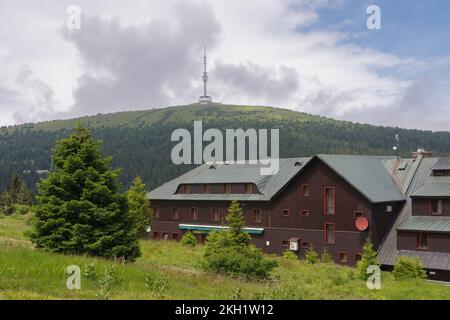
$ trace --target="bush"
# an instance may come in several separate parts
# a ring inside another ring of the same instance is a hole
[[[308,263],[313,264],[319,263],[320,261],[319,256],[315,250],[314,249],[312,244],[308,250],[305,255],[305,259]]]
[[[324,248],[321,255],[320,260],[321,263],[325,263],[329,264],[334,262],[331,256],[325,246]]]
[[[169,286],[168,276],[166,274],[162,273],[151,274],[147,273],[145,276],[145,284],[148,289],[156,293],[159,298],[162,298],[167,290]]]
[[[372,265],[380,266],[380,262],[377,258],[377,253],[373,250],[372,245],[369,239],[368,238],[363,248],[363,251],[361,260],[357,262],[357,267],[360,279],[367,280],[370,275],[370,274],[367,273],[367,268]]]
[[[291,260],[297,260],[298,258],[298,257],[293,251],[289,250],[285,250],[283,253],[283,257]]]
[[[195,247],[197,243],[197,240],[193,233],[190,231],[189,231],[185,233],[184,234],[181,239],[181,244],[186,246]]]
[[[204,263],[203,264],[204,268],[211,271],[234,275],[243,275],[250,278],[267,278],[272,270],[277,266],[277,262],[273,260],[265,258],[262,252],[253,245],[243,246],[233,246],[233,238],[231,232],[223,230],[210,233],[208,237],[205,247]]]
[[[12,207],[12,214],[15,215],[24,215],[28,214],[31,210],[31,208],[29,205],[17,204],[13,204]]]
[[[423,270],[423,265],[419,257],[414,257],[400,256],[396,261],[392,274],[396,280],[422,279],[426,279],[426,273],[424,269]]]

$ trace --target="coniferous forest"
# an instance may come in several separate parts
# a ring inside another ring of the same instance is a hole
[[[163,183],[191,169],[194,165],[174,165],[170,158],[171,149],[178,143],[169,140],[174,129],[185,128],[192,132],[194,120],[203,120],[203,133],[207,128],[230,129],[271,129],[278,128],[280,132],[280,157],[308,156],[319,153],[386,155],[394,155],[395,133],[400,135],[400,155],[407,157],[418,148],[423,148],[439,156],[450,155],[450,132],[441,132],[401,129],[339,121],[278,108],[264,107],[218,105],[209,106],[189,105],[184,106],[128,112],[121,112],[69,120],[62,120],[0,128],[0,192],[5,190],[14,173],[18,174],[26,183],[32,192],[36,192],[36,182],[47,175],[45,171],[51,169],[50,155],[56,141],[67,136],[78,122],[92,129],[94,138],[103,140],[102,152],[113,157],[112,166],[121,169],[120,179],[124,190],[128,188],[136,176],[140,176],[149,189],[153,189]]]

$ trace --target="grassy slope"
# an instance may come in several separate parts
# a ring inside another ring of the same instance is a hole
[[[115,264],[121,282],[111,287],[111,299],[231,299],[239,288],[244,299],[264,298],[285,299],[450,299],[450,287],[421,281],[395,282],[389,273],[383,273],[382,290],[368,290],[363,281],[356,279],[354,268],[331,265],[312,265],[277,257],[280,265],[274,273],[274,279],[268,282],[247,281],[226,276],[206,273],[201,270],[200,264],[202,253],[202,246],[191,249],[183,247],[178,243],[157,241],[142,241],[143,256],[134,264],[126,265]],[[65,268],[69,265],[79,265],[83,270],[89,263],[95,263],[98,273],[109,267],[113,262],[89,257],[61,255],[35,250],[22,234],[28,229],[23,218],[7,217],[0,219],[0,299],[95,299],[100,287],[95,280],[87,280],[82,275],[81,290],[68,290],[65,285],[66,279]],[[146,288],[144,279],[147,273],[166,273],[169,279],[169,287],[163,298]]]
[[[178,122],[189,122],[200,119],[206,122],[213,119],[222,118],[229,120],[238,119],[243,117],[247,117],[251,114],[252,120],[285,120],[287,119],[300,121],[333,122],[343,122],[322,117],[280,108],[257,106],[225,105],[216,105],[210,106],[192,104],[194,105],[176,106],[158,109],[120,112],[83,117],[74,119],[45,121],[37,123],[6,127],[1,127],[0,132],[8,131],[12,131],[18,128],[28,128],[32,130],[55,131],[74,127],[78,123],[82,123],[92,128],[105,127],[134,127],[142,125],[163,124]]]

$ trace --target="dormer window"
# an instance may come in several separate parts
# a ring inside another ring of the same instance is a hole
[[[185,185],[185,193],[189,194],[191,190],[190,185]]]
[[[247,194],[251,194],[252,192],[252,184],[248,183],[246,184],[245,185],[245,193]]]
[[[439,215],[442,214],[442,200],[435,199],[431,199],[430,202],[430,208],[431,214],[435,215]]]
[[[185,185],[181,185],[179,189],[179,193],[186,193],[186,186]]]
[[[211,185],[209,184],[205,184],[203,187],[203,189],[204,193],[208,194],[211,193]]]
[[[231,193],[231,184],[224,184],[224,193],[229,194]]]

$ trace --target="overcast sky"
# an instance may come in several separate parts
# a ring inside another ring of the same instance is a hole
[[[209,92],[215,100],[223,103],[278,106],[334,118],[368,123],[438,130],[450,130],[450,2],[446,0],[414,1],[405,0],[387,1],[325,0],[230,0],[197,1],[105,0],[67,1],[63,0],[17,1],[0,0],[0,125],[4,125],[127,110],[136,110],[195,102],[201,94],[202,50],[206,44],[209,54]],[[381,10],[381,30],[369,30],[366,25],[367,6],[377,4]],[[81,29],[69,30],[66,25],[68,5],[78,5],[81,10]]]

